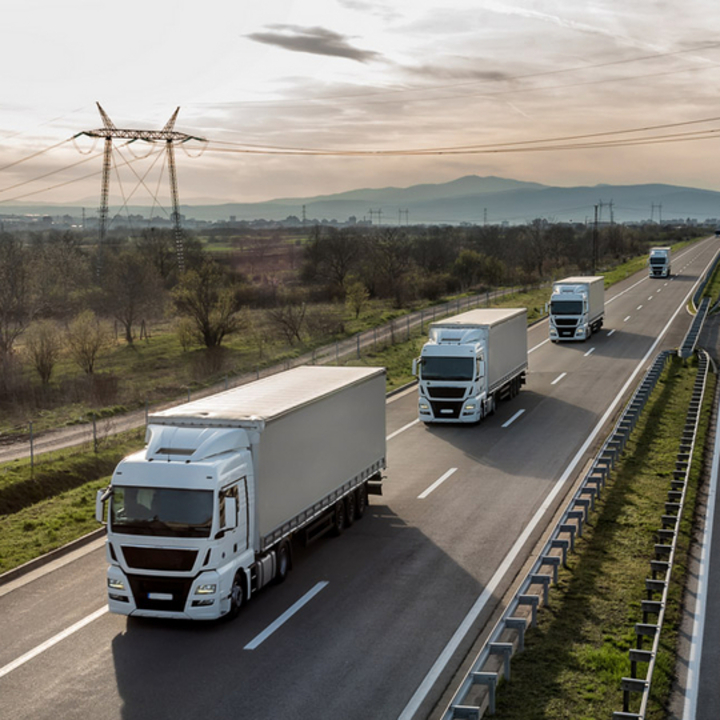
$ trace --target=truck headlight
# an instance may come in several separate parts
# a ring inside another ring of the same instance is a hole
[[[464,410],[469,411],[475,410],[477,406],[476,407],[476,403],[472,402],[474,403],[469,403],[464,406]]]
[[[125,587],[124,583],[122,579],[108,578],[107,582],[108,588],[113,589],[111,590],[125,591]]]
[[[206,595],[215,594],[217,589],[217,584],[203,584],[198,586],[195,592],[196,595]]]
[[[420,402],[419,405],[420,409],[425,411],[429,410],[429,405],[425,402]]]

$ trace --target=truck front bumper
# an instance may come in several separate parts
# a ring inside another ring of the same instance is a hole
[[[211,620],[219,618],[226,610],[221,602],[222,591],[219,574],[213,571],[203,573],[195,578],[175,578],[141,575],[131,575],[124,573],[120,567],[112,565],[108,568],[107,578],[108,592],[108,605],[110,612],[132,616],[178,619]]]

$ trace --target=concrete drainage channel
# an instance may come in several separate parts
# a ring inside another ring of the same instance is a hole
[[[629,651],[631,666],[631,678],[622,678],[623,702],[623,711],[613,713],[613,720],[644,720],[646,715],[651,683],[660,641],[660,636],[666,608],[668,591],[687,488],[708,372],[708,355],[700,350],[697,376],[687,414],[664,514],[661,518],[662,527],[656,531],[661,542],[655,545],[655,557],[650,563],[652,577],[646,580],[647,599],[642,601],[643,622],[635,625],[637,648]],[[629,712],[631,695],[640,693],[641,697],[639,712]],[[637,663],[648,663],[648,668],[645,679],[637,677]],[[652,640],[652,649],[646,650],[642,648],[645,638]],[[657,618],[654,623],[649,622],[651,617]]]
[[[557,583],[560,566],[566,567],[568,553],[574,550],[575,539],[582,535],[583,528],[600,495],[669,359],[675,352],[666,349],[657,356],[597,455],[539,555],[478,654],[442,716],[442,720],[472,719],[479,720],[486,711],[494,715],[497,687],[501,677],[510,678],[512,655],[523,650],[526,629],[536,625],[537,610],[548,603],[550,586]],[[624,678],[622,688],[626,693],[625,707],[629,702],[629,692],[643,692],[643,709],[647,701],[664,611],[668,583],[692,453],[708,368],[708,356],[700,351],[700,366],[666,509],[662,519],[663,527],[657,534],[664,541],[656,546],[657,559],[651,562],[652,578],[647,580],[648,600],[643,602],[644,620],[650,615],[657,616],[657,624],[644,622],[636,627],[639,637],[653,636],[653,650],[642,650],[642,640],[638,639],[638,649],[630,651],[633,678]],[[649,662],[646,679],[635,678],[638,662]],[[615,718],[644,718],[643,714],[615,713]],[[661,594],[661,600],[652,600],[656,592]],[[660,573],[665,573],[665,579],[656,579]]]

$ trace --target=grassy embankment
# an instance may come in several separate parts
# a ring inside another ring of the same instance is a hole
[[[75,539],[96,528],[93,501],[95,490],[108,484],[110,471],[122,456],[142,446],[143,432],[136,431],[102,439],[98,456],[87,446],[41,456],[32,473],[29,461],[17,461],[0,465],[0,573]],[[150,343],[137,343],[135,348],[121,347],[115,353],[113,371],[137,380],[140,394],[152,384],[157,388],[168,374],[175,375],[193,361],[185,356],[172,332],[153,337]],[[412,360],[418,354],[427,334],[417,331],[409,341],[365,355],[353,363],[387,367],[389,391],[401,386],[412,380],[411,371]],[[542,318],[548,294],[547,287],[506,296],[491,303],[495,307],[527,307],[529,322]],[[606,285],[623,279],[643,266],[646,260],[642,257],[634,259],[607,274]],[[384,319],[389,320],[392,314],[383,309],[375,308],[351,328],[354,333],[370,327]],[[62,415],[48,413],[46,419],[48,426],[56,426],[62,422]],[[273,355],[273,362],[283,359],[281,355]]]
[[[538,613],[538,627],[527,633],[525,651],[513,658],[512,681],[501,686],[496,717],[503,720],[598,720],[611,717],[614,711],[622,710],[621,677],[630,676],[629,649],[637,646],[633,625],[642,621],[641,602],[646,596],[644,581],[650,575],[649,562],[654,556],[654,546],[671,480],[696,371],[695,359],[686,367],[676,358],[664,373],[612,479],[569,560],[567,570],[561,570],[558,585],[551,589],[549,605]],[[701,459],[695,454],[661,640],[661,650],[654,673],[648,720],[665,719],[674,670],[680,608]],[[702,427],[696,448],[703,449],[716,379],[711,374],[704,402]]]

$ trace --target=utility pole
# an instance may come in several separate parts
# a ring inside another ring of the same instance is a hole
[[[99,231],[97,272],[100,276],[102,264],[101,255],[107,230],[110,173],[112,161],[112,139],[142,140],[146,142],[165,142],[168,162],[173,209],[171,217],[174,223],[176,251],[179,273],[184,272],[184,253],[180,220],[178,191],[174,157],[174,144],[178,142],[183,143],[193,140],[208,142],[204,139],[178,132],[173,129],[179,110],[179,106],[161,131],[130,129],[120,129],[116,127],[99,103],[96,103],[103,122],[103,128],[77,133],[74,137],[85,136],[104,139],[103,168],[101,187],[101,202],[99,212]]]
[[[373,219],[374,211],[371,209],[368,210],[368,211],[370,215],[370,223],[372,226],[373,222]]]
[[[306,223],[306,205],[302,204],[302,226],[305,227]]]
[[[378,216],[378,226],[381,227],[382,225],[382,209],[380,209],[376,211],[376,212]]]
[[[483,217],[483,224],[486,225],[487,225],[487,208],[484,208]]]
[[[595,275],[597,271],[598,249],[598,205],[594,206],[595,213],[592,240],[592,274]]]

